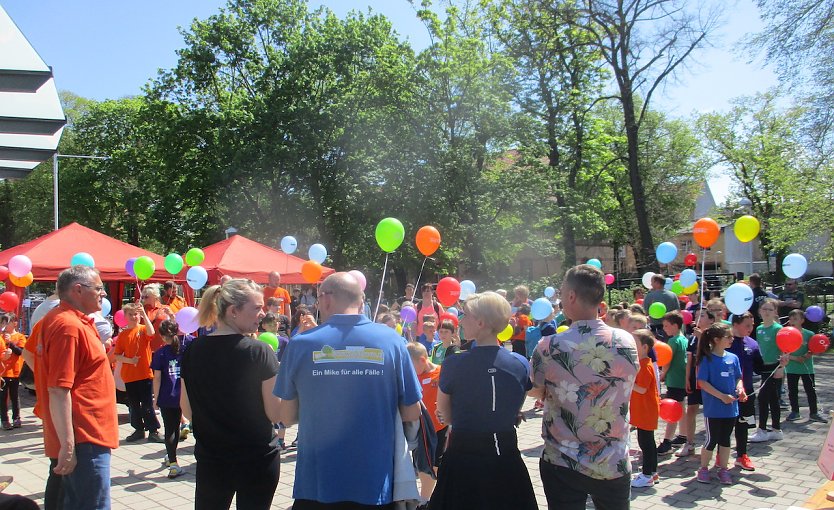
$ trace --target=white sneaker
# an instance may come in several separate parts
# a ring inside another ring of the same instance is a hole
[[[632,479],[631,487],[638,488],[652,487],[654,485],[654,481],[653,476],[640,473]]]
[[[782,430],[775,429],[768,432],[768,437],[770,441],[775,441],[782,440],[784,437]]]
[[[756,429],[755,433],[749,437],[748,441],[751,443],[759,443],[769,441],[771,438],[769,433],[765,430],[758,428],[760,429]]]
[[[678,457],[684,457],[695,454],[695,445],[691,443],[685,443],[681,448],[675,455]]]

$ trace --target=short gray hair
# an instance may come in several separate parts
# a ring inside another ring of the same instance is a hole
[[[65,299],[68,293],[76,283],[86,283],[98,276],[100,272],[96,269],[85,265],[75,265],[61,272],[57,278],[56,287],[57,294],[61,300]]]
[[[145,297],[149,295],[153,295],[157,299],[161,298],[160,288],[160,284],[156,283],[152,284],[148,284],[143,287],[141,291],[141,296]]]

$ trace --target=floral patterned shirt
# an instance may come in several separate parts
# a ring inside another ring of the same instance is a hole
[[[546,387],[542,430],[545,446],[542,459],[554,465],[568,468],[595,479],[608,480],[619,478],[632,472],[629,457],[629,403],[635,378],[639,367],[635,342],[629,332],[609,327],[600,320],[575,321],[567,332],[542,338],[531,359],[531,377],[536,387]]]

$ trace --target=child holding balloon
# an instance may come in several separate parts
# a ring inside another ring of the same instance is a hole
[[[686,395],[686,354],[688,343],[686,339],[681,333],[683,326],[683,317],[677,310],[665,314],[662,319],[662,328],[667,339],[666,343],[671,349],[672,356],[670,362],[662,364],[661,380],[666,384],[667,391],[665,397],[682,403]],[[676,436],[677,422],[667,422],[665,432],[664,439],[658,447],[657,454],[662,455],[670,453],[673,445],[684,445],[688,442],[684,423],[681,427],[681,434]],[[658,359],[660,365],[660,357]]]
[[[686,382],[687,404],[685,416],[685,426],[687,441],[675,456],[684,457],[695,453],[695,446],[694,441],[696,420],[700,407],[703,403],[702,392],[697,383],[696,359],[703,332],[716,322],[716,317],[712,312],[705,308],[699,311],[697,323],[693,329],[693,333],[690,338],[686,356],[686,370],[687,378]]]
[[[631,333],[637,344],[638,358],[640,365],[632,390],[630,402],[630,424],[637,429],[638,443],[642,452],[642,472],[633,478],[631,486],[637,488],[650,487],[654,486],[658,460],[657,447],[654,437],[654,432],[657,428],[660,402],[654,365],[648,355],[655,343],[654,337],[648,329],[640,329]]]
[[[828,421],[818,413],[817,404],[817,397],[815,389],[815,375],[813,357],[813,353],[809,352],[809,341],[814,333],[809,330],[802,328],[805,319],[804,313],[800,308],[790,311],[788,325],[802,333],[802,342],[799,348],[790,353],[789,362],[785,369],[787,376],[789,399],[791,407],[791,412],[787,418],[788,422],[800,419],[798,397],[798,383],[801,378],[807,398],[810,412],[809,420],[824,423]]]
[[[15,313],[9,313],[4,316],[5,325],[2,331],[3,337],[0,344],[5,344],[4,352],[9,356],[1,362],[5,369],[1,372],[3,383],[0,392],[0,414],[2,414],[2,425],[5,430],[21,427],[20,406],[19,394],[20,374],[24,363],[22,353],[27,341],[26,336],[16,330],[18,320]],[[10,423],[7,412],[9,404],[11,404],[12,420]]]
[[[784,376],[784,368],[780,363],[782,355],[776,340],[778,334],[782,327],[778,320],[778,300],[766,297],[758,306],[758,312],[762,322],[756,329],[756,337],[764,363],[762,372],[763,382],[760,388],[758,397],[759,427],[749,439],[750,442],[763,442],[773,440],[780,440],[784,437],[781,428],[781,412],[779,400],[782,389],[782,383]],[[770,415],[773,430],[767,430],[768,415]]]

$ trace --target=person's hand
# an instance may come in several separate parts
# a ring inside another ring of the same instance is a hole
[[[74,445],[65,445],[60,448],[56,466],[52,471],[57,475],[68,475],[72,473],[77,463],[77,459],[74,450]]]
[[[726,404],[731,404],[733,401],[737,400],[737,397],[733,395],[725,394],[721,397],[722,402]]]
[[[436,408],[435,414],[439,422],[443,425],[447,424],[446,423],[444,417],[439,408],[437,410]]]
[[[300,322],[298,330],[299,333],[315,328],[317,325],[316,321],[313,315],[309,314],[302,316]]]
[[[742,388],[738,393],[738,400],[741,402],[745,402],[748,400],[748,396],[744,390]]]
[[[132,357],[134,358],[130,358],[130,363],[134,365],[138,365],[139,357],[137,356]]]
[[[511,325],[514,329],[517,324],[517,318],[513,316],[509,320],[509,325]]]
[[[700,339],[702,334],[702,330],[696,326],[696,327],[693,328],[693,334],[694,334],[696,338]]]
[[[12,352],[10,348],[6,348],[8,349],[5,349],[0,357],[3,361],[10,359]]]
[[[779,363],[781,367],[784,367],[789,363],[790,359],[790,355],[785,353],[780,356]]]

